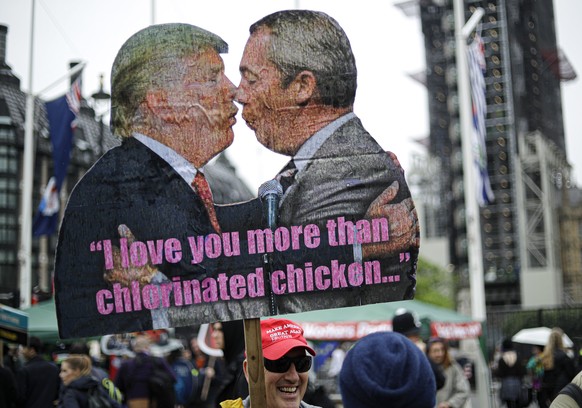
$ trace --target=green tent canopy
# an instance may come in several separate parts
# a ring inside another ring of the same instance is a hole
[[[428,324],[430,329],[430,335],[451,339],[459,339],[476,338],[481,335],[481,323],[474,321],[469,317],[454,311],[416,300],[373,304],[355,307],[331,309],[291,314],[283,316],[301,324],[305,331],[305,337],[312,340],[355,340],[375,331],[388,331],[392,330],[391,320],[398,309],[405,309],[416,314],[421,321]]]
[[[469,317],[454,311],[416,300],[373,304],[354,307],[330,309],[292,314],[283,316],[301,324],[305,331],[306,338],[313,340],[355,340],[374,331],[387,330],[392,330],[391,320],[397,310],[402,308],[415,313],[422,322],[429,325],[430,334],[449,339],[459,339],[476,338],[481,335],[481,323],[474,321]],[[27,309],[22,310],[29,315],[28,328],[28,335],[39,337],[44,343],[72,342],[76,339],[61,340],[58,335],[58,330],[54,299],[36,304]]]
[[[31,307],[22,310],[29,315],[28,330],[28,335],[40,338],[45,343],[55,342],[59,340],[54,300],[48,300],[31,306]]]
[[[57,321],[54,298],[52,299],[30,306],[32,307],[22,310],[29,315],[28,326],[28,337],[34,336],[40,338],[45,344],[66,343],[72,343],[80,339],[70,339],[62,340],[59,338]]]

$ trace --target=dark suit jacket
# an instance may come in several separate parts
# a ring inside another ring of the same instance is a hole
[[[322,145],[307,163],[306,167],[295,176],[295,180],[284,195],[280,208],[280,225],[297,225],[311,223],[324,223],[328,220],[343,217],[347,220],[356,221],[362,219],[371,202],[395,180],[399,182],[399,193],[393,202],[397,203],[411,196],[404,176],[382,148],[364,128],[359,118],[353,118],[336,130]],[[399,276],[400,281],[377,285],[364,286],[345,289],[321,292],[317,296],[309,295],[285,296],[278,301],[280,313],[287,313],[325,308],[350,306],[407,299],[412,296],[415,283],[415,277],[417,250],[411,248],[409,262],[401,263],[399,255],[382,260],[382,276]]]
[[[57,400],[61,381],[59,375],[59,369],[54,363],[44,360],[41,356],[36,356],[29,360],[22,369],[17,372],[16,380],[19,397],[19,407],[28,408],[44,408],[53,406],[53,401]]]
[[[213,232],[204,205],[192,189],[165,161],[136,139],[128,138],[121,145],[107,152],[85,175],[75,187],[70,196],[60,230],[55,263],[55,280],[56,302],[60,336],[64,338],[139,331],[152,329],[151,312],[147,310],[124,312],[111,319],[112,315],[100,316],[96,306],[96,293],[102,289],[111,289],[103,278],[105,264],[103,250],[91,251],[91,244],[110,239],[114,245],[119,242],[118,225],[126,223],[138,241],[178,238],[182,245],[182,257],[179,263],[164,262],[156,266],[169,278],[180,275],[183,281],[189,279],[202,279],[208,276],[215,276],[217,271],[236,271],[240,273],[254,272],[254,268],[260,264],[257,257],[244,256],[246,251],[235,257],[205,258],[200,264],[193,264],[187,236],[205,236]],[[229,209],[222,216],[219,209],[218,214],[223,232],[244,229],[243,223],[261,219],[260,203],[251,202],[246,205],[240,205],[234,217]],[[195,307],[196,318],[203,323],[231,319],[228,307],[222,302],[200,304]],[[244,315],[237,318],[249,317]]]
[[[15,408],[18,401],[18,396],[15,379],[13,374],[11,370],[5,367],[0,366],[0,408]]]

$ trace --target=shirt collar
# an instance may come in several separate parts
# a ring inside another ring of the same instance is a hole
[[[353,112],[349,112],[330,123],[318,131],[313,135],[302,145],[294,156],[293,160],[298,171],[301,171],[307,164],[309,160],[313,157],[315,153],[332,134],[340,127],[348,121],[356,117],[356,116]]]
[[[133,137],[138,140],[164,160],[190,185],[194,179],[195,175],[199,170],[182,156],[169,147],[147,136],[140,133],[134,133]]]

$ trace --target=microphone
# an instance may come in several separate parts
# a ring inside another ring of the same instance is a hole
[[[268,226],[273,232],[276,228],[277,224],[279,202],[283,194],[283,189],[281,184],[277,179],[272,179],[262,184],[259,188],[258,193],[263,205],[267,210],[262,212],[266,217]],[[268,253],[263,254],[263,261],[267,275],[267,293],[269,304],[270,315],[276,315],[278,311],[275,295],[271,289],[271,274],[273,270],[272,263],[272,256]]]
[[[259,188],[258,193],[264,207],[266,207],[266,218],[268,227],[272,230],[276,229],[278,216],[278,208],[280,200],[283,195],[283,189],[281,184],[277,179],[272,179],[262,184]]]

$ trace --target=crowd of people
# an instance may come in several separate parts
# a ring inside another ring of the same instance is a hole
[[[89,348],[84,344],[76,343],[68,347],[62,359],[42,353],[42,343],[34,337],[21,353],[26,362],[17,372],[13,388],[5,387],[8,381],[1,380],[6,401],[1,407],[86,407],[90,390],[97,387],[108,396],[113,407],[152,408],[151,401],[157,399],[149,382],[157,362],[172,377],[173,406],[184,408],[226,408],[249,407],[248,363],[244,343],[244,330],[242,320],[210,324],[207,340],[211,347],[223,351],[220,357],[203,352],[197,335],[182,339],[179,347],[166,348],[163,357],[155,344],[157,334],[146,332],[135,335],[128,343],[128,349],[116,354],[123,357],[119,364],[117,357],[106,360],[89,357]],[[427,348],[417,335],[420,325],[412,313],[407,312],[395,317],[395,329],[405,333],[382,332],[367,336],[342,352],[342,359],[336,359],[334,369],[337,376],[343,404],[346,408],[384,405],[398,407],[414,406],[419,408],[456,407],[458,402],[467,400],[469,385],[460,386],[460,378],[450,379],[447,370],[451,362],[446,352],[439,357],[434,357],[430,347],[437,342],[429,341]],[[261,323],[267,402],[268,408],[299,407],[336,408],[328,391],[318,386],[312,365],[315,348],[307,342],[299,325],[287,319],[265,319]],[[6,359],[7,366],[19,360]],[[158,403],[157,408],[170,406]],[[51,360],[59,360],[60,372],[57,364]]]
[[[166,348],[162,356],[156,348],[156,337],[148,332],[137,333],[131,338],[128,351],[116,366],[89,354],[89,349],[85,343],[71,344],[61,355],[45,353],[43,342],[34,337],[14,355],[13,348],[6,348],[0,375],[0,408],[37,407],[86,408],[91,394],[95,389],[113,408],[250,408],[249,387],[249,365],[244,344],[244,330],[242,320],[210,324],[209,336],[211,348],[223,351],[221,356],[203,353],[197,336],[182,339],[177,347]],[[465,373],[452,354],[447,340],[433,337],[423,341],[418,334],[420,324],[412,312],[403,312],[393,317],[394,332],[379,332],[368,335],[355,342],[344,352],[336,368],[342,407],[348,408],[365,408],[378,406],[432,408],[471,408],[471,388]],[[520,353],[509,338],[503,341],[490,373],[500,384],[498,398],[502,405],[511,408],[532,406],[562,408],[580,407],[582,374],[576,361],[562,342],[563,332],[555,327],[545,347],[534,347],[530,358]],[[260,321],[267,408],[302,407],[336,408],[328,393],[314,393],[315,385],[312,363],[316,348],[305,339],[301,326],[287,319],[271,318]],[[150,380],[159,376],[159,371],[164,371],[169,379],[170,400],[161,400]]]
[[[571,382],[575,384],[580,382],[580,377],[578,373],[582,368],[573,351],[564,344],[564,332],[558,327],[552,329],[545,345],[532,345],[529,355],[520,355],[511,339],[503,340],[497,357],[494,361],[492,367],[492,377],[500,382],[499,398],[504,405],[510,408],[526,407],[532,404],[540,408],[557,407],[582,407],[582,390],[574,385],[567,387]],[[574,390],[573,395],[568,394],[568,390]],[[564,405],[564,399],[568,400],[568,404]],[[574,401],[575,395],[578,395],[578,400]]]

